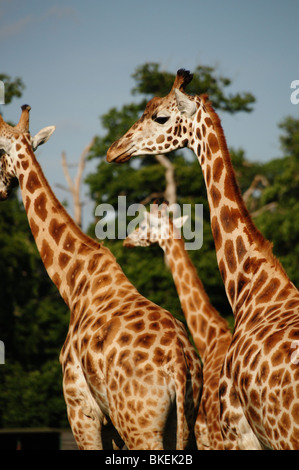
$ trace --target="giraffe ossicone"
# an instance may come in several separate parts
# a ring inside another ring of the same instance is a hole
[[[195,153],[201,166],[205,182],[210,211],[210,218],[218,265],[235,319],[235,327],[231,344],[226,355],[220,380],[221,425],[226,448],[246,448],[299,449],[299,366],[292,361],[293,345],[299,334],[299,293],[272,252],[271,244],[262,235],[254,224],[243,201],[233,168],[220,120],[206,95],[188,95],[185,90],[193,75],[181,68],[177,73],[172,89],[164,98],[156,97],[149,101],[141,118],[119,140],[112,144],[107,153],[107,161],[121,163],[137,155],[166,153],[186,146]],[[251,433],[239,433],[240,426],[236,426],[238,418],[245,430],[248,421],[256,439],[251,439]]]
[[[29,106],[24,106],[19,124],[14,127],[9,126],[0,115],[0,194],[2,199],[6,199],[14,183],[18,180],[30,227],[45,268],[70,310],[69,330],[60,355],[63,374],[63,390],[70,424],[79,449],[103,449],[103,438],[113,440],[109,445],[121,448],[125,444],[128,449],[160,450],[165,448],[176,449],[185,449],[191,437],[199,403],[202,386],[202,372],[200,360],[189,340],[184,326],[164,309],[154,304],[140,294],[126,277],[110,251],[83,233],[56,198],[32,150],[45,142],[53,132],[53,127],[46,128],[31,139],[29,131]]]

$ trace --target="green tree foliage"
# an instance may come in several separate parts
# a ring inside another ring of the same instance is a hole
[[[127,206],[144,201],[151,195],[163,193],[165,186],[165,170],[154,157],[145,156],[133,159],[124,165],[106,164],[106,153],[109,146],[123,134],[140,117],[148,100],[154,96],[164,96],[169,93],[176,74],[160,70],[159,64],[147,63],[137,68],[133,76],[136,83],[131,95],[139,97],[139,102],[124,105],[121,109],[112,108],[100,118],[105,134],[96,138],[90,157],[99,159],[97,171],[87,177],[91,196],[96,205],[108,202],[117,209],[118,195],[126,196]],[[205,186],[200,167],[192,152],[186,150],[167,154],[175,169],[175,177],[177,188],[177,202],[181,205],[185,203],[204,205],[204,244],[200,251],[190,252],[208,292],[215,305],[226,316],[231,314],[217,266],[213,239],[211,234]],[[165,267],[162,252],[157,246],[147,250],[140,248],[125,250],[122,246],[122,241],[105,240],[105,244],[113,251],[126,274],[142,294],[171,311],[178,318],[183,319],[180,306],[170,273]],[[198,66],[194,72],[194,78],[187,88],[187,92],[191,94],[208,93],[216,109],[231,113],[242,111],[250,112],[255,99],[250,93],[240,93],[233,95],[226,91],[232,81],[226,77],[218,76],[214,67]],[[240,168],[244,165],[245,158],[241,151],[235,153]],[[250,176],[243,176],[245,187]],[[90,234],[94,236],[94,227],[90,227]]]
[[[58,426],[67,423],[65,406],[62,394],[62,378],[59,360],[59,353],[66,336],[69,317],[68,310],[57,290],[48,277],[40,258],[30,231],[25,210],[15,194],[8,200],[0,203],[0,270],[1,274],[0,297],[0,337],[5,345],[5,364],[0,367],[0,426],[5,427]],[[44,411],[52,406],[53,413]]]
[[[48,277],[41,260],[31,233],[24,207],[17,196],[16,189],[9,199],[0,203],[0,272],[1,276],[0,291],[0,339],[5,344],[5,364],[0,365],[0,427],[31,427],[35,426],[48,427],[67,426],[66,410],[62,392],[62,376],[59,361],[59,353],[66,336],[69,317],[69,312],[57,290]],[[0,75],[0,79],[5,82],[6,104],[16,97],[20,97],[24,86],[21,79],[12,80],[6,75]]]
[[[5,365],[0,365],[0,427],[52,427],[67,426],[66,410],[62,392],[59,352],[64,342],[69,322],[69,311],[46,273],[32,237],[24,208],[15,191],[9,200],[0,203],[0,338],[5,344]],[[248,196],[246,202],[258,227],[274,244],[274,250],[294,283],[299,284],[298,260],[299,248],[299,187],[299,121],[289,117],[280,124],[283,158],[272,160],[264,164],[249,162],[243,149],[230,150],[234,167],[243,194]],[[107,164],[106,153],[109,146],[133,124],[143,111],[146,102],[154,95],[166,95],[172,86],[174,74],[161,71],[159,64],[145,64],[137,69],[133,75],[136,85],[131,93],[140,100],[109,111],[101,119],[104,130],[103,135],[97,137],[89,157],[99,161],[97,170],[87,178],[91,196],[96,206],[103,203],[112,204],[117,210],[118,196],[123,195],[127,197],[127,205],[143,201],[156,193],[163,193],[165,186],[165,169],[152,157],[135,158],[123,165]],[[204,215],[203,230],[203,245],[201,249],[189,252],[213,304],[224,317],[232,318],[217,265],[213,240],[210,228],[209,213],[204,182],[199,164],[193,153],[186,149],[167,156],[174,165],[178,204],[203,204]],[[174,315],[182,320],[183,316],[170,271],[165,266],[163,255],[159,247],[124,249],[122,241],[117,239],[104,241],[114,254],[129,278],[142,294],[171,311]],[[194,80],[189,84],[188,93],[203,93],[208,92],[216,109],[225,112],[251,111],[254,99],[250,93],[231,95],[227,91],[231,82],[227,78],[217,76],[216,71],[209,67],[199,66],[195,71]],[[6,84],[6,103],[22,93],[23,85],[20,79],[12,80],[8,76]],[[261,181],[248,193],[257,175],[261,176]],[[90,229],[91,236],[95,236],[97,219]]]
[[[264,174],[268,178],[269,184],[264,190],[259,199],[259,208],[268,207],[273,208],[264,212],[260,210],[256,210],[257,216],[255,220],[257,225],[265,236],[273,242],[273,250],[275,254],[281,262],[287,273],[295,285],[299,286],[299,273],[298,269],[299,251],[299,142],[299,119],[295,119],[291,117],[287,117],[278,125],[283,132],[280,139],[284,158],[272,160],[263,167]]]
[[[4,83],[5,91],[5,102],[6,106],[8,104],[16,97],[20,98],[25,87],[24,83],[20,77],[16,77],[13,81],[9,75],[0,73],[0,80]]]
[[[218,109],[232,113],[240,111],[252,111],[252,105],[255,101],[254,97],[251,93],[225,94],[224,90],[231,85],[231,81],[228,77],[217,76],[215,68],[207,66],[198,65],[193,72],[194,76],[192,81],[188,86],[188,94],[208,94],[214,105]],[[165,71],[160,71],[160,66],[156,63],[147,63],[137,68],[132,76],[137,83],[136,87],[132,90],[132,94],[142,94],[148,97],[157,96],[164,96],[168,94],[173,84],[175,75]],[[142,104],[146,104],[147,99]]]
[[[0,405],[2,410],[1,415],[1,426],[6,428],[49,427],[67,427],[65,405],[62,394],[61,380],[56,379],[61,376],[61,367],[57,358],[43,363],[41,367],[32,370],[28,370],[20,363],[9,363],[5,365],[5,380],[1,381]]]
[[[123,165],[110,164],[106,163],[106,152],[110,145],[122,135],[140,116],[148,100],[155,96],[165,96],[171,88],[175,75],[161,70],[159,64],[149,63],[138,67],[133,75],[136,84],[132,91],[132,95],[139,98],[139,102],[128,104],[119,109],[113,108],[100,118],[105,132],[96,139],[90,158],[97,158],[99,162],[97,171],[87,178],[91,196],[97,205],[108,202],[117,210],[117,196],[126,195],[127,206],[134,203],[145,201],[151,195],[163,193],[165,186],[165,169],[151,156],[135,158]],[[298,233],[294,229],[295,221],[291,221],[291,214],[296,207],[298,196],[298,182],[294,176],[298,165],[296,150],[298,143],[298,125],[290,117],[279,127],[285,132],[281,138],[282,148],[286,155],[286,159],[277,159],[265,164],[249,162],[243,149],[230,149],[234,167],[241,190],[244,195],[251,187],[257,175],[261,177],[261,181],[248,198],[247,203],[257,225],[267,238],[274,242],[274,251],[281,260],[288,273],[294,282],[298,282],[298,274],[295,269],[296,258],[292,256],[292,250],[298,249]],[[203,232],[203,245],[201,249],[189,252],[212,302],[222,315],[232,320],[231,313],[217,265],[213,240],[210,228],[209,210],[207,202],[205,186],[200,167],[192,152],[185,150],[166,155],[174,165],[177,190],[177,201],[181,206],[185,203],[203,204],[204,215]],[[169,270],[165,266],[160,247],[124,249],[121,240],[115,240],[105,240],[105,245],[109,246],[127,275],[140,292],[155,302],[167,308],[177,317],[182,319],[182,313]],[[211,67],[198,66],[194,72],[194,79],[188,86],[186,91],[190,94],[208,93],[215,109],[231,113],[252,111],[255,100],[251,94],[246,92],[233,95],[227,92],[232,80],[217,75],[216,70]],[[94,225],[90,229],[90,234],[94,236]],[[277,222],[279,227],[274,231]]]

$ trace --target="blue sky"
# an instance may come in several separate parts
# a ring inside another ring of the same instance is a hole
[[[31,104],[31,133],[35,134],[42,127],[55,124],[57,128],[50,141],[37,151],[43,170],[59,199],[68,198],[67,194],[55,187],[56,183],[65,184],[60,160],[62,151],[66,152],[69,162],[76,163],[83,149],[95,135],[102,134],[99,117],[113,107],[119,107],[139,98],[131,95],[134,82],[131,76],[137,67],[147,62],[158,62],[161,68],[174,73],[181,67],[192,70],[199,64],[217,67],[217,72],[232,79],[231,93],[250,91],[257,99],[253,112],[232,116],[220,115],[229,147],[243,148],[249,160],[264,161],[281,156],[278,125],[288,114],[299,119],[299,106],[291,103],[291,82],[299,79],[299,0],[183,0],[125,0],[56,0],[44,2],[37,0],[0,0],[0,16],[1,72],[13,77],[20,76],[27,85],[22,98],[2,107],[4,118],[18,121],[21,104]],[[84,209],[85,224],[92,218],[93,206],[90,202]],[[91,162],[86,166],[85,175],[92,171],[96,164]],[[83,188],[83,197],[88,189]]]

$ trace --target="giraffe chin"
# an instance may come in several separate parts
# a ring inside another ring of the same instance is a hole
[[[18,181],[17,178],[13,178],[8,181],[8,184],[4,185],[1,184],[0,187],[0,201],[5,201],[10,196],[12,189],[18,185]]]
[[[122,155],[113,160],[114,162],[119,163],[124,163],[130,160],[132,156],[132,154],[125,154],[127,155]]]
[[[134,152],[130,152],[132,153],[123,153],[117,156],[112,156],[108,154],[107,155],[107,162],[112,163],[110,162],[119,163],[124,163],[131,159],[131,156],[132,158]]]
[[[0,191],[0,201],[4,201],[4,200],[8,199],[9,193],[5,191]]]

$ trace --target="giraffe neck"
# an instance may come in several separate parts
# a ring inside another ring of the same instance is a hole
[[[204,363],[206,362],[206,358],[210,356],[210,350],[217,346],[212,342],[217,338],[224,337],[228,332],[228,328],[226,322],[218,313],[211,304],[195,268],[185,248],[183,239],[176,237],[176,239],[170,231],[170,237],[164,240],[159,240],[159,244],[165,253],[173,278],[187,324],[199,353]]]
[[[97,243],[82,232],[57,199],[47,181],[27,139],[23,137],[21,146],[17,143],[18,159],[16,167],[16,174],[20,185],[23,202],[27,215],[28,221],[40,255],[49,276],[56,286],[67,304],[71,309],[74,299],[74,292],[78,287],[78,283],[84,270],[84,264],[89,255],[96,250],[99,256],[102,251],[107,251]]]
[[[256,228],[244,204],[234,172],[219,118],[209,103],[205,102],[205,98],[201,96],[201,104],[195,118],[194,140],[191,147],[197,156],[202,169],[207,191],[210,212],[211,226],[214,239],[218,264],[224,283],[228,299],[236,316],[246,300],[252,297],[253,291],[256,295],[259,284],[264,287],[266,274],[270,281],[272,277],[272,287],[268,286],[268,301],[282,285],[290,282],[286,274],[272,253],[271,245]]]

